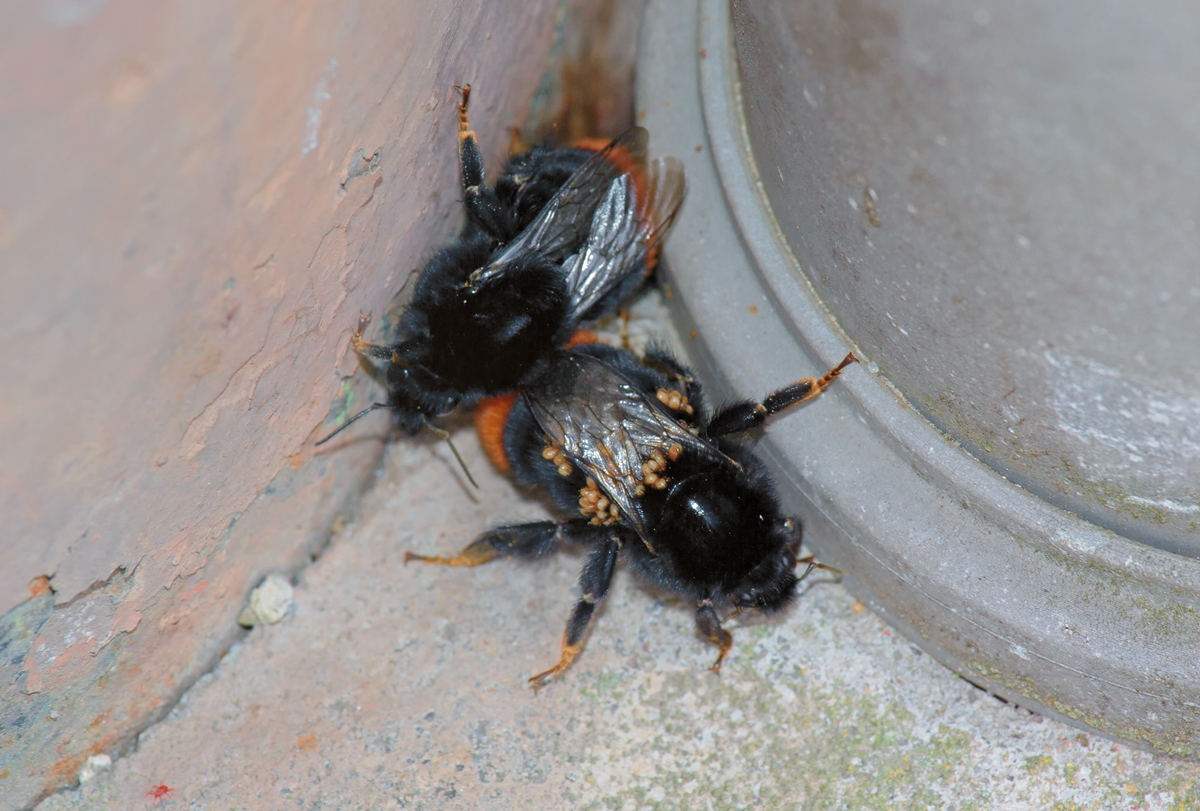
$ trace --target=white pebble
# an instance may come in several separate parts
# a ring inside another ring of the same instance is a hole
[[[270,574],[251,594],[247,605],[238,618],[239,624],[245,627],[252,627],[258,623],[275,624],[285,617],[293,605],[293,589],[289,581],[279,574]]]
[[[89,756],[83,766],[78,773],[78,778],[81,784],[86,783],[96,777],[99,772],[111,770],[112,760],[110,756],[106,754]]]

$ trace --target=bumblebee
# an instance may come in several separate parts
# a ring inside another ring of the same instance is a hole
[[[436,557],[406,554],[406,560],[472,567],[502,556],[534,558],[550,553],[561,541],[589,549],[579,582],[582,593],[567,622],[558,663],[529,680],[536,689],[563,672],[578,654],[593,612],[607,594],[619,556],[642,579],[694,602],[696,628],[720,650],[711,669],[717,673],[732,646],[732,636],[721,625],[720,610],[778,612],[794,598],[797,584],[817,565],[811,561],[803,574],[796,575],[798,540],[794,521],[783,514],[764,466],[746,445],[733,437],[761,425],[770,415],[819,395],[855,359],[851,354],[822,377],[799,380],[756,402],[735,402],[707,415],[700,385],[690,371],[664,351],[652,350],[643,360],[625,350],[594,343],[551,353],[543,376],[517,394],[490,403],[494,418],[479,424],[485,451],[503,469],[511,469],[519,482],[544,488],[562,509],[576,516],[567,520],[508,526],[488,531],[455,557]]]
[[[655,264],[659,242],[666,237],[686,190],[682,163],[674,158],[647,160],[648,134],[636,127],[600,149],[538,147],[510,159],[493,187],[486,186],[483,157],[466,112],[471,87],[464,85],[459,110],[459,154],[466,221],[458,237],[435,254],[419,276],[411,300],[399,321],[397,342],[380,346],[363,341],[364,318],[353,336],[353,347],[387,389],[388,397],[352,417],[338,432],[374,409],[391,409],[397,425],[410,436],[431,425],[429,421],[487,396],[513,390],[542,374],[551,351],[566,344],[580,322],[604,315],[635,290]]]

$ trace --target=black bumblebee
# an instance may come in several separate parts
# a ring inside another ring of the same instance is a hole
[[[376,408],[391,409],[401,430],[413,435],[457,406],[515,389],[543,372],[549,352],[567,343],[580,322],[604,315],[636,289],[654,265],[658,245],[671,226],[686,189],[682,163],[673,157],[646,161],[647,132],[636,127],[600,149],[538,147],[510,159],[493,187],[486,186],[482,154],[466,117],[470,86],[461,88],[459,150],[466,220],[462,233],[430,259],[416,284],[411,301],[400,318],[396,343],[373,345],[362,340],[363,318],[352,345],[388,389],[388,402],[375,404],[349,420],[339,431]]]
[[[643,361],[627,351],[599,344],[588,344],[550,354],[544,375],[508,401],[505,417],[490,424],[500,431],[506,460],[520,482],[545,488],[562,508],[579,516],[570,520],[503,527],[484,534],[457,556],[446,558],[407,554],[405,559],[450,565],[478,565],[499,556],[537,557],[551,552],[561,540],[590,548],[580,579],[582,595],[568,620],[558,664],[530,680],[535,689],[563,671],[579,653],[590,617],[607,594],[619,553],[644,580],[694,601],[697,628],[720,649],[712,669],[717,673],[733,641],[721,626],[718,609],[779,611],[793,599],[797,584],[816,564],[796,576],[798,538],[793,521],[783,515],[763,465],[750,449],[730,436],[760,426],[768,416],[818,395],[854,360],[852,354],[821,378],[806,378],[776,391],[760,402],[736,402],[707,417],[699,384],[689,370],[663,351],[651,351]],[[495,446],[495,438],[484,435],[482,444]]]

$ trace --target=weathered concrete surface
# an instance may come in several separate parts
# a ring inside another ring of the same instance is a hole
[[[313,462],[308,451],[340,389],[340,410],[359,405],[338,378],[355,367],[346,347],[359,310],[380,312],[412,267],[457,224],[454,84],[474,82],[473,121],[494,163],[508,147],[508,127],[521,124],[554,37],[557,9],[549,0],[523,4],[518,15],[479,0],[366,4],[347,2],[185,3],[142,0],[47,0],[7,6],[0,15],[0,381],[0,808],[21,806],[71,780],[87,754],[117,749],[197,676],[230,640],[243,595],[270,568],[294,569],[317,548],[380,445],[362,441]]]
[[[402,564],[404,550],[452,553],[489,525],[546,515],[541,503],[518,495],[507,481],[490,471],[470,433],[461,430],[454,438],[483,489],[468,492],[448,451],[437,445],[396,443],[358,520],[338,534],[325,554],[302,574],[295,613],[277,626],[256,629],[190,692],[166,720],[143,735],[137,751],[80,789],[50,797],[38,810],[149,808],[148,790],[164,782],[173,789],[161,808],[520,809],[1183,809],[1200,807],[1200,765],[1176,762],[1098,739],[991,698],[941,667],[866,611],[828,575],[814,576],[795,607],[777,621],[732,623],[736,647],[720,678],[707,672],[714,651],[695,634],[688,608],[638,585],[622,571],[579,659],[563,680],[533,695],[523,680],[554,662],[582,558],[567,552],[534,564],[502,561],[467,570]],[[774,421],[772,432],[804,418],[803,411]]]

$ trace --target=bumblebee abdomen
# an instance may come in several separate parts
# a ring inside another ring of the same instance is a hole
[[[597,150],[574,148],[557,148],[535,147],[529,151],[513,157],[506,163],[503,175],[496,181],[495,192],[509,216],[510,238],[514,238],[534,221],[549,201],[571,177]]]
[[[489,460],[498,471],[505,473],[511,469],[511,463],[504,445],[504,431],[517,395],[516,391],[506,394],[488,398],[479,403],[474,414],[474,425],[482,447]]]

